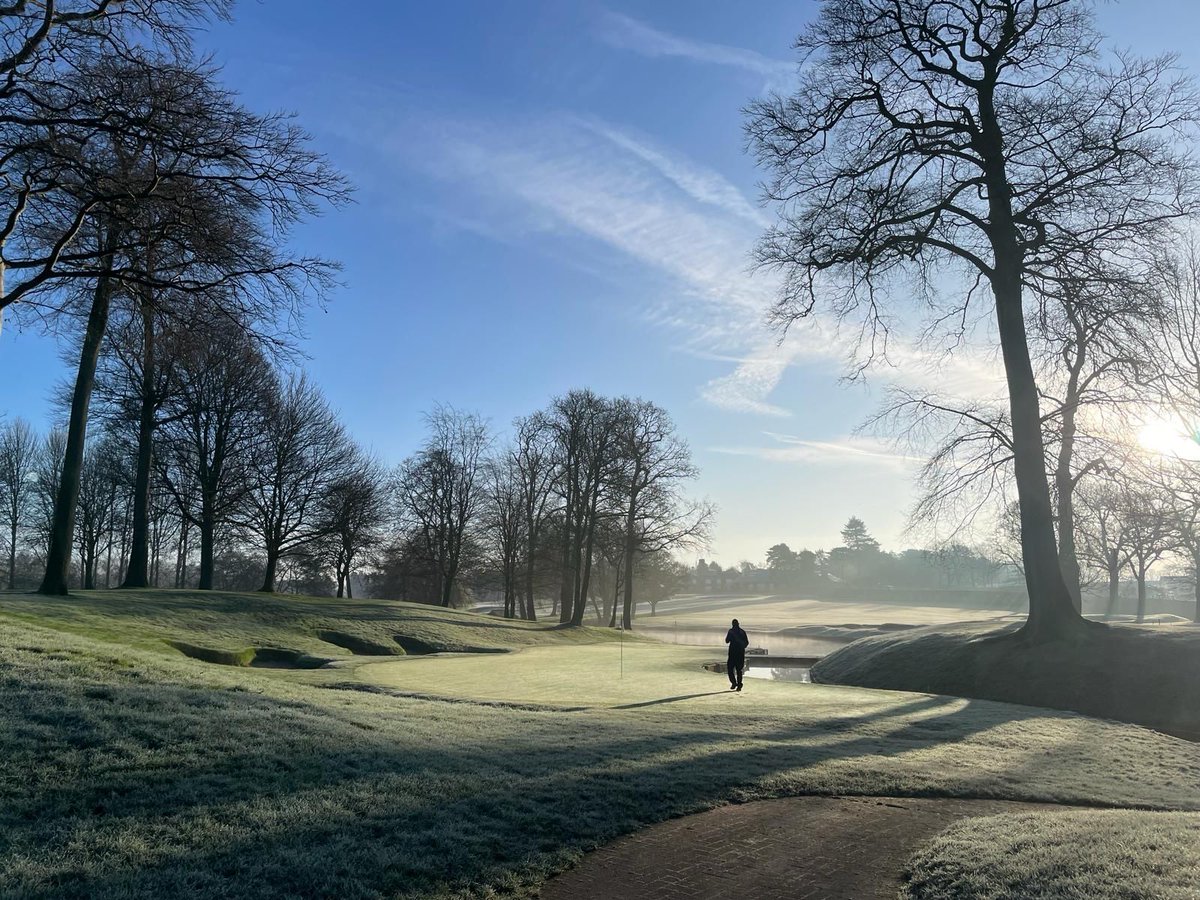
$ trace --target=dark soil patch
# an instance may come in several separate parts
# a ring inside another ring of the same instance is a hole
[[[248,648],[240,650],[228,650],[202,647],[179,641],[167,641],[169,645],[191,658],[210,663],[239,667],[305,669],[317,668],[327,664],[330,660],[309,655],[300,651],[287,648]]]
[[[320,631],[317,635],[320,640],[343,648],[356,655],[375,656],[390,656],[405,655],[406,649],[401,646],[392,646],[380,644],[354,635],[336,631]]]
[[[460,653],[504,653],[509,651],[505,648],[488,648],[465,646],[434,645],[419,639],[404,635],[395,635],[394,639],[407,655],[424,655],[449,652]]]
[[[254,648],[247,648],[240,650],[226,650],[214,648],[206,648],[180,641],[166,641],[170,646],[187,656],[201,661],[223,665],[244,667],[250,665],[256,652]]]
[[[296,650],[285,648],[257,648],[250,663],[251,667],[262,668],[307,669],[318,668],[331,661],[327,659],[313,656]]]

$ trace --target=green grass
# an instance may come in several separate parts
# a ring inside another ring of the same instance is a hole
[[[999,900],[1016,897],[1040,900],[1127,900],[1134,897],[1161,900],[1195,900],[1200,894],[1200,814],[1129,811],[1065,811],[1045,814],[1005,815],[969,819],[956,824],[919,850],[907,865],[904,900]]]
[[[286,649],[320,660],[360,661],[355,657],[406,655],[405,644],[419,652],[493,650],[535,645],[606,641],[616,636],[607,629],[560,629],[553,624],[509,621],[424,605],[381,600],[354,600],[243,593],[156,590],[79,592],[63,598],[0,592],[0,619],[15,619],[67,631],[78,635],[159,652],[196,656],[204,661],[235,665],[252,665],[258,648]]]
[[[823,658],[812,670],[813,679],[826,683],[927,692],[1067,709],[1144,725],[1200,740],[1200,629],[1186,625],[1144,626],[1085,624],[1068,638],[1028,645],[1015,638],[1015,624],[999,629],[980,624],[923,628],[861,639]]]
[[[1143,729],[1066,714],[980,701],[818,685],[751,683],[741,695],[724,692],[725,678],[698,669],[707,652],[634,643],[598,643],[599,633],[525,627],[422,607],[362,602],[373,618],[354,619],[347,605],[321,600],[150,592],[83,595],[62,600],[4,596],[0,603],[0,896],[157,897],[339,896],[348,898],[525,895],[587,850],[652,822],[727,802],[803,793],[985,797],[1200,810],[1200,746]],[[264,670],[206,663],[169,648],[169,639],[210,647],[274,646],[334,656],[313,634],[331,622],[373,641],[409,628],[443,645],[516,648],[517,653],[388,659],[360,656],[328,668]]]

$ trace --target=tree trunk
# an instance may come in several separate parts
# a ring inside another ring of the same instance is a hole
[[[206,508],[202,515],[200,527],[201,546],[198,590],[213,590],[215,559],[214,555],[215,533],[215,520],[206,500],[204,504]]]
[[[624,571],[624,595],[622,617],[622,623],[625,630],[632,630],[634,593],[633,586],[633,581],[635,542],[632,532],[632,521],[628,521],[623,565]]]
[[[1068,590],[1059,563],[1054,529],[1053,512],[1046,470],[1037,388],[1030,357],[1023,309],[1022,260],[1017,231],[1012,214],[1011,187],[1007,176],[1003,142],[993,99],[993,84],[983,86],[979,93],[981,134],[978,142],[985,164],[985,179],[989,207],[990,237],[995,263],[990,276],[1010,404],[1015,478],[1020,510],[1022,556],[1029,600],[1029,616],[1021,632],[1027,639],[1044,640],[1061,636],[1082,621]]]
[[[110,274],[113,260],[111,250],[102,259],[102,273],[98,277],[84,337],[72,398],[67,438],[59,485],[55,500],[45,574],[37,592],[48,595],[67,595],[72,543],[85,447],[88,413],[100,349],[106,332],[113,286]],[[109,248],[116,242],[114,233],[106,240]]]
[[[265,573],[263,585],[260,587],[259,592],[266,593],[274,593],[276,586],[276,579],[279,556],[279,549],[267,548]]]
[[[1108,615],[1116,615],[1119,596],[1119,583],[1120,573],[1119,568],[1110,566],[1108,570]]]
[[[1200,557],[1194,557],[1193,564],[1194,588],[1195,606],[1193,619],[1195,623],[1200,623]]]
[[[534,586],[536,561],[534,556],[535,546],[531,539],[529,547],[529,558],[526,566],[525,579],[526,616],[529,621],[537,621],[537,616],[534,595]]]
[[[1200,557],[1195,557],[1193,563],[1194,590],[1195,604],[1193,621],[1200,624]]]
[[[567,624],[571,621],[574,592],[575,578],[577,572],[577,567],[573,565],[575,558],[572,552],[572,530],[569,520],[564,523],[563,549],[562,554],[562,569],[559,601],[559,624]]]
[[[15,590],[16,553],[18,526],[18,521],[14,518],[10,525],[9,571],[8,581],[10,590]]]
[[[1138,624],[1144,623],[1146,608],[1146,575],[1145,570],[1139,570],[1137,574],[1137,616],[1136,620]]]
[[[146,588],[149,583],[149,510],[151,475],[153,460],[153,434],[155,426],[154,391],[155,350],[153,317],[149,310],[143,308],[143,345],[141,390],[131,545],[128,569],[121,588]]]
[[[1081,576],[1075,541],[1074,506],[1073,501],[1074,479],[1071,472],[1070,463],[1075,430],[1073,413],[1068,412],[1064,415],[1063,438],[1055,474],[1058,514],[1058,554],[1062,576],[1077,613],[1082,611]]]

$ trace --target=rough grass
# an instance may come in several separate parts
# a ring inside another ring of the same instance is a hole
[[[1030,645],[1014,639],[1015,624],[999,629],[978,625],[925,628],[861,639],[827,656],[812,668],[813,679],[824,683],[925,692],[996,700],[1070,710],[1139,724],[1200,739],[1200,628],[1176,625],[1159,626],[1101,625],[1089,622],[1068,638]]]
[[[904,900],[998,900],[1017,897],[1032,900],[1130,900],[1137,897],[1158,900],[1196,900],[1200,895],[1200,814],[1126,811],[1061,812],[999,815],[965,820],[951,827],[918,851],[906,866]]]
[[[548,631],[516,653],[406,659],[308,671],[269,671],[213,665],[167,650],[159,633],[225,633],[221,621],[193,621],[176,601],[147,592],[120,602],[147,597],[148,620],[85,597],[75,619],[59,600],[46,605],[52,628],[36,626],[37,603],[22,600],[21,617],[0,622],[0,896],[75,897],[473,896],[524,895],[587,850],[648,823],[726,802],[802,793],[967,796],[1200,810],[1200,746],[1146,730],[1064,714],[987,702],[826,686],[753,683],[742,695],[719,692],[726,680],[697,669],[704,652],[630,644],[562,645],[569,637]],[[496,628],[494,620],[449,615],[437,640]],[[398,611],[391,605],[379,634],[391,634],[398,617],[445,616],[440,610]],[[289,605],[288,623],[254,623],[270,635],[309,633],[293,623]],[[111,618],[101,640],[86,635],[103,608]],[[628,669],[613,687],[621,652]],[[217,610],[233,600],[215,595]],[[208,615],[197,597],[195,616]]]
[[[405,644],[417,652],[444,652],[505,649],[532,645],[605,641],[616,637],[607,629],[561,629],[553,623],[530,623],[479,616],[454,610],[386,600],[355,600],[249,593],[156,590],[148,591],[82,591],[63,598],[0,592],[0,620],[16,619],[106,641],[231,665],[253,665],[257,649],[291,650],[312,658],[343,661],[360,656],[406,655]]]

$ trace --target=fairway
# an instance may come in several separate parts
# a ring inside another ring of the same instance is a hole
[[[647,607],[637,622],[642,627],[669,627],[677,623],[681,627],[707,626],[728,627],[731,617],[738,617],[748,630],[778,629],[808,625],[835,626],[845,624],[876,625],[890,623],[925,625],[965,621],[991,621],[1013,616],[1012,611],[948,606],[920,606],[892,603],[861,601],[828,600],[782,595],[740,596],[703,595],[691,597],[682,597],[660,603],[657,614],[651,618]]]
[[[793,704],[798,700],[789,686],[765,681],[752,683],[753,701],[731,694],[726,675],[705,671],[702,664],[723,658],[722,651],[662,646],[652,642],[628,642],[623,646],[615,644],[528,648],[497,656],[453,655],[437,659],[414,658],[356,666],[355,677],[366,683],[431,696],[575,707],[619,707],[640,704],[675,703],[712,712],[740,709],[735,702],[744,699],[759,706]]]
[[[453,645],[468,633],[498,652],[383,658],[342,652],[333,665],[312,669],[238,667],[192,659],[171,646],[172,639],[223,647],[253,646],[265,635],[314,652],[323,648],[313,629],[356,624],[346,608],[306,598],[211,594],[213,608],[234,610],[217,624],[194,595],[84,593],[40,607],[40,598],[0,594],[0,750],[6,761],[0,817],[0,895],[113,897],[218,896],[466,897],[527,896],[582,853],[653,822],[731,802],[804,794],[1001,798],[1200,811],[1200,746],[1140,728],[1028,707],[868,689],[755,681],[741,694],[729,693],[724,677],[700,668],[721,651],[603,640],[589,631],[510,625],[495,619],[383,601],[364,603],[359,634],[376,638],[422,626],[425,639]]]

